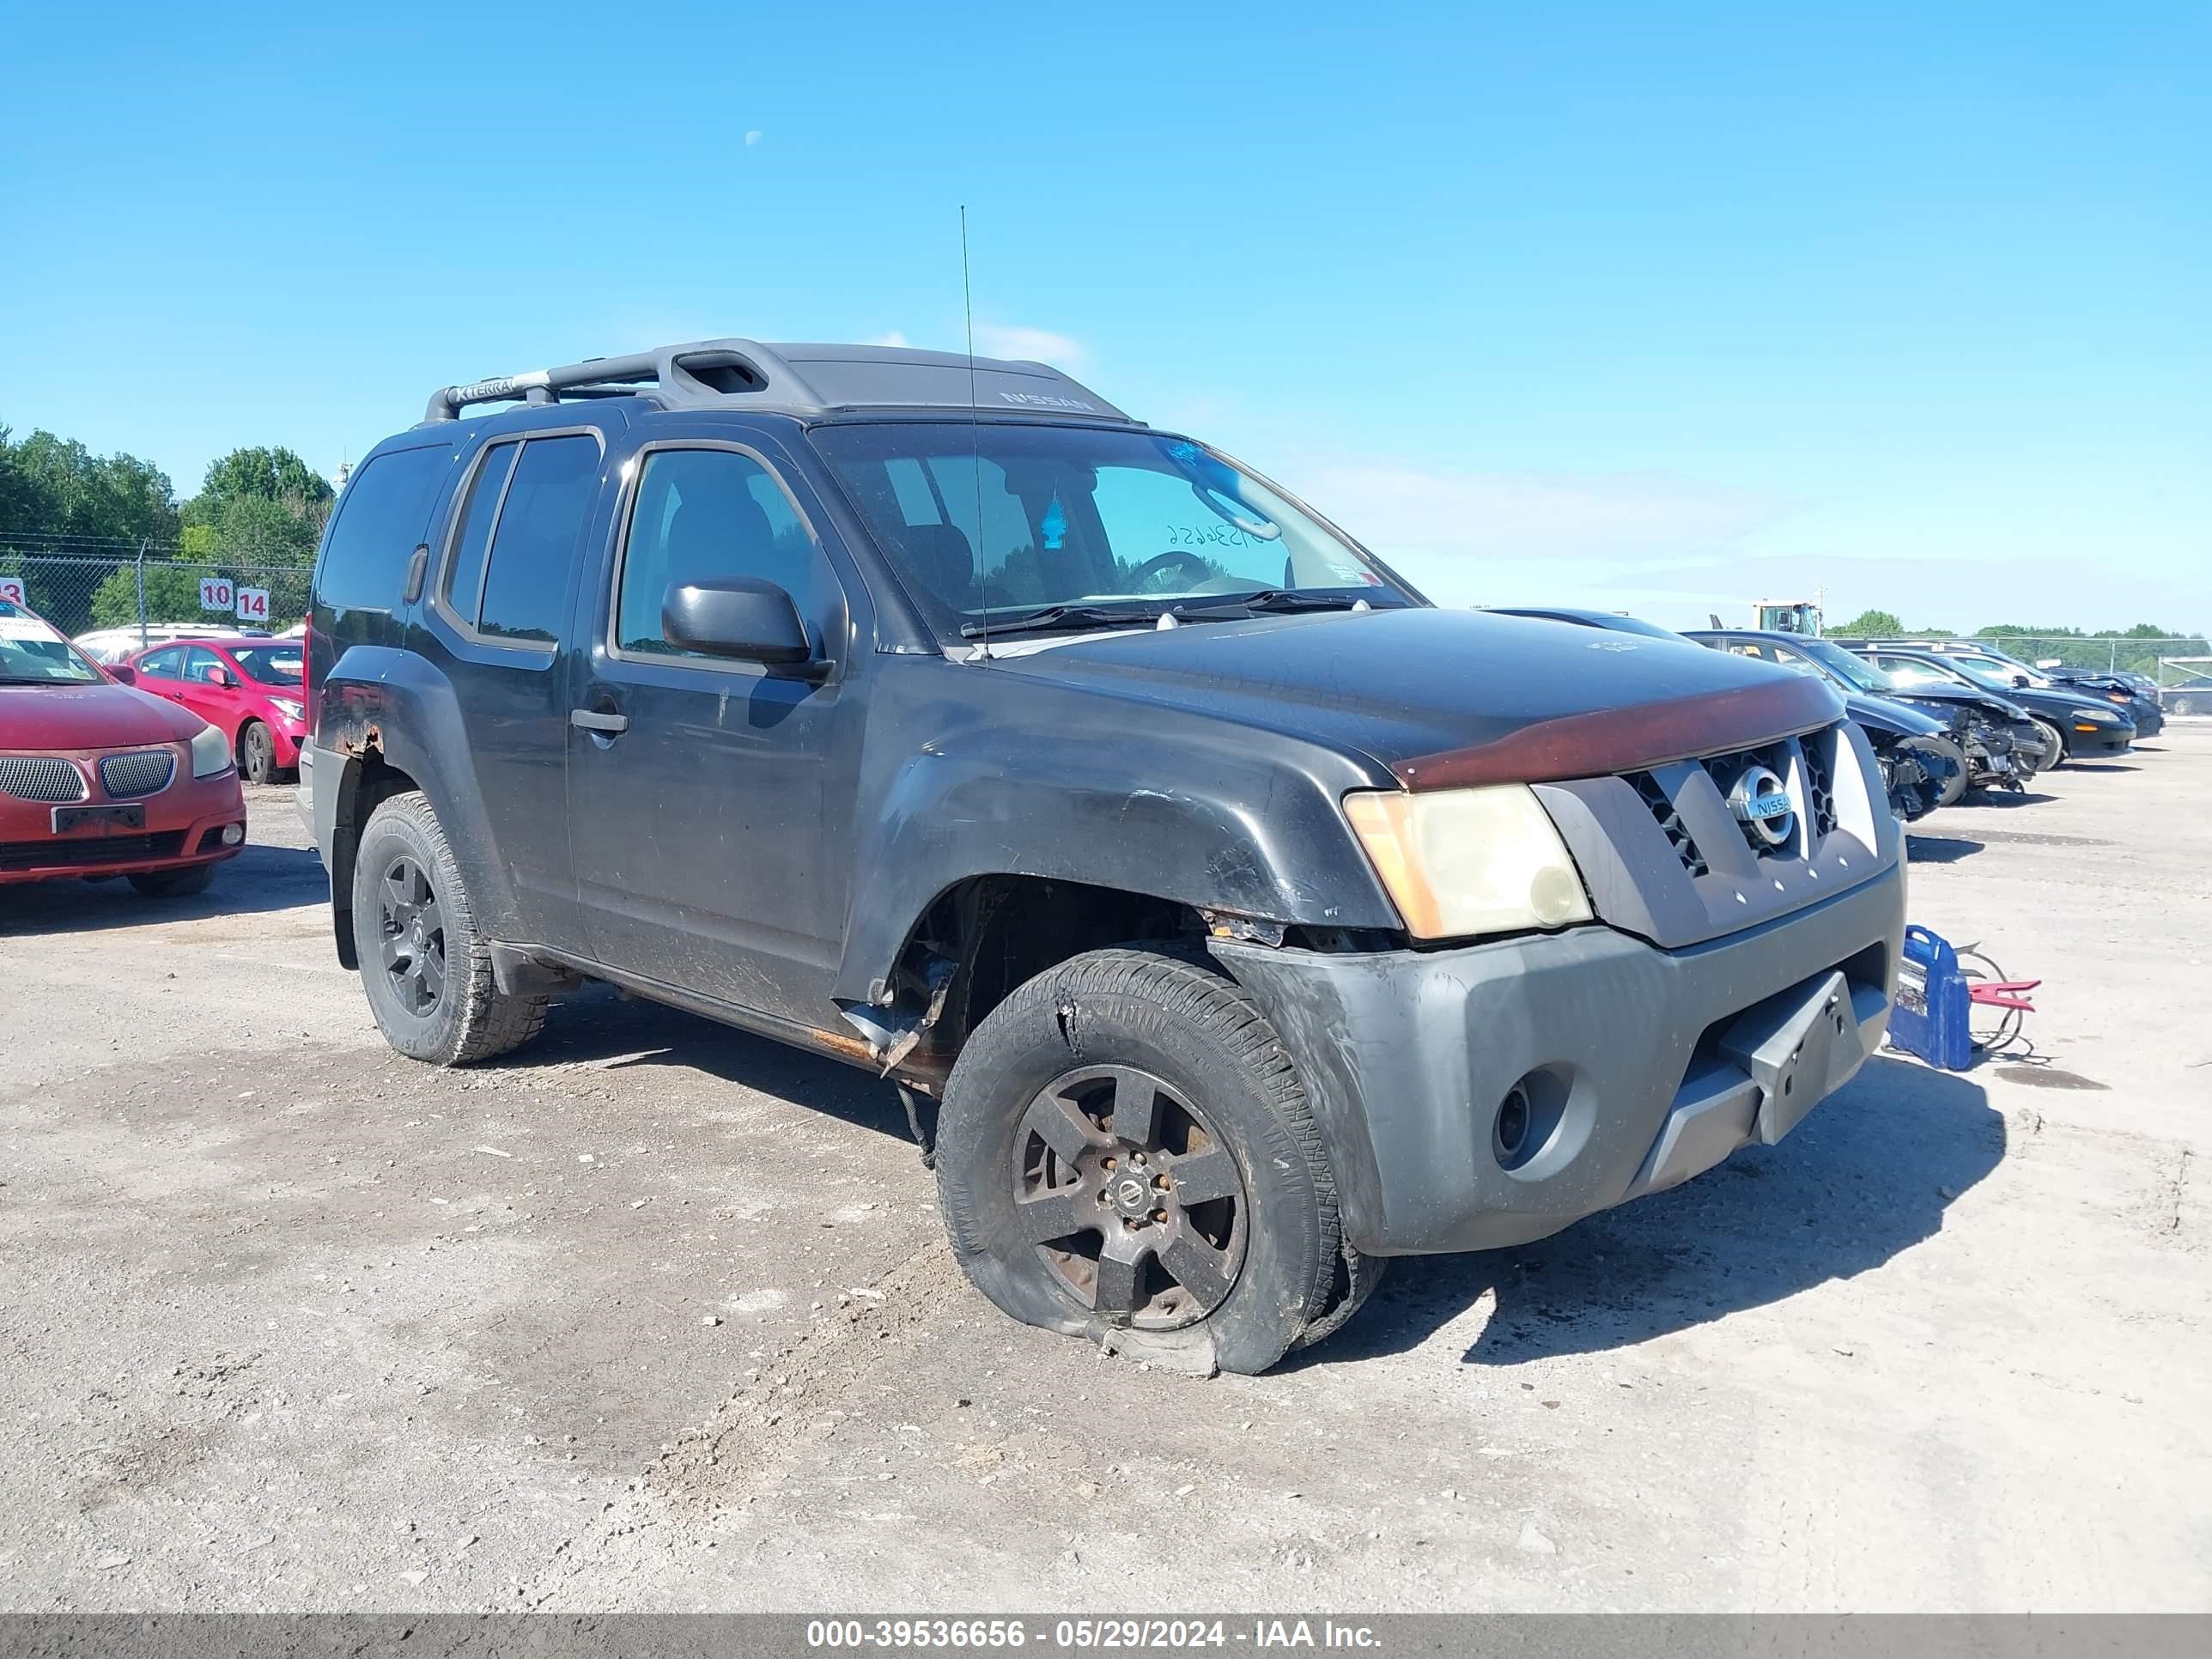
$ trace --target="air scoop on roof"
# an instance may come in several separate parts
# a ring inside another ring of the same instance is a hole
[[[769,344],[735,338],[691,343],[441,388],[429,398],[425,422],[455,420],[473,405],[517,400],[539,404],[638,395],[670,407],[746,405],[805,415],[864,408],[1042,412],[1127,421],[1129,416],[1064,374],[1044,364],[899,348],[828,344]]]

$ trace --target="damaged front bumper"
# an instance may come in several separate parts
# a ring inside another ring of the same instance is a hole
[[[1212,951],[1267,1013],[1299,1066],[1330,1147],[1348,1242],[1369,1255],[1489,1249],[1537,1239],[1596,1212],[1691,1178],[1749,1141],[1774,1142],[1853,1073],[1884,1038],[1903,927],[1904,868],[1894,863],[1881,875],[1825,902],[1704,945],[1668,951],[1603,926],[1441,951],[1332,954],[1216,939]]]

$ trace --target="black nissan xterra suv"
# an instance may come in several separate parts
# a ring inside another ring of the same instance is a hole
[[[319,550],[307,643],[313,730],[301,777],[332,892],[337,946],[395,1048],[441,1066],[481,1060],[531,1038],[557,993],[593,979],[869,1068],[895,1081],[933,1162],[952,1247],[975,1285],[1012,1316],[1170,1364],[1257,1372],[1350,1316],[1387,1255],[1509,1246],[1696,1175],[1747,1141],[1774,1142],[1856,1069],[1883,1035],[1903,924],[1901,844],[1866,742],[1826,684],[1758,663],[1549,623],[1439,609],[1288,494],[1197,441],[1146,427],[1046,366],[895,349],[720,340],[449,388],[353,472]]]

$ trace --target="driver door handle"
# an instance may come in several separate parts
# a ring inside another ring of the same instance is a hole
[[[570,723],[575,727],[606,736],[618,735],[628,729],[630,721],[626,715],[590,709],[578,708],[571,710]]]

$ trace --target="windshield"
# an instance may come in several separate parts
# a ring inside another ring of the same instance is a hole
[[[1786,647],[1777,646],[1778,652],[1795,651],[1812,659],[1838,678],[1859,691],[1879,694],[1897,690],[1895,683],[1884,671],[1824,639],[1808,638],[1792,639]]]
[[[1987,689],[2008,691],[2014,689],[2012,684],[2014,676],[2018,671],[1981,659],[1954,655],[1946,659],[1950,665]]]
[[[1188,602],[1285,592],[1386,606],[1413,602],[1355,548],[1261,481],[1190,441],[1143,431],[1038,425],[884,422],[823,426],[810,435],[942,636],[973,635],[987,609],[1012,616],[1045,607],[1111,606],[1142,620]],[[1096,625],[1094,609],[1066,618],[1069,628]]]
[[[261,684],[275,685],[299,685],[303,680],[303,654],[299,644],[278,645],[234,647],[230,653],[249,678]]]
[[[8,602],[0,600],[0,684],[79,684],[100,681],[100,673],[46,623]]]
[[[2002,690],[2013,690],[2015,677],[2024,679],[2030,685],[2049,686],[2047,678],[2021,665],[1997,659],[1960,653],[1950,658],[1962,671],[1990,688]]]

